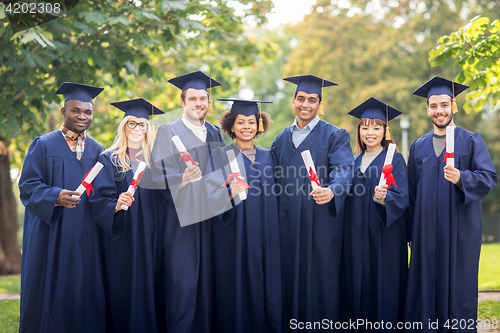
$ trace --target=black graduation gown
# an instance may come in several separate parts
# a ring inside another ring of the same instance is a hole
[[[219,332],[225,333],[282,332],[281,277],[277,197],[272,193],[274,185],[274,162],[271,152],[256,146],[256,159],[253,163],[232,144],[222,148],[218,148],[213,151],[206,179],[206,184],[209,197],[216,200],[211,206],[214,212],[229,208],[226,212],[213,219],[213,236],[216,306],[215,315],[218,319]],[[234,201],[237,205],[233,208],[228,200],[230,188],[220,188],[231,172],[226,151],[233,150],[243,164],[239,164],[246,181],[251,187],[247,193],[247,199],[242,202],[237,196]]]
[[[395,153],[392,164],[394,168],[392,172],[397,186],[391,185],[387,192],[385,207],[373,201],[374,190],[379,182],[387,151],[384,149],[371,163],[363,174],[360,169],[363,154],[356,155],[354,162],[354,177],[351,191],[345,202],[344,215],[344,242],[345,296],[344,304],[347,316],[344,321],[361,319],[373,323],[385,323],[383,328],[391,328],[396,331],[398,321],[403,321],[408,263],[406,213],[409,201],[406,165],[403,156],[399,153]],[[370,326],[361,325],[359,331],[378,331]]]
[[[61,189],[76,190],[87,172],[94,166],[104,147],[87,134],[85,148],[81,160],[76,159],[61,132],[57,130],[35,139],[30,146],[25,160],[19,184],[21,200],[26,207],[24,224],[22,270],[21,277],[21,305],[20,332],[105,332],[105,304],[100,256],[99,237],[99,227],[93,222],[86,193],[82,194],[80,203],[72,210],[55,205]]]
[[[105,232],[102,236],[102,254],[107,314],[106,331],[119,333],[134,332],[156,332],[155,299],[155,262],[157,237],[156,232],[156,198],[158,191],[147,189],[148,171],[147,167],[134,196],[135,199],[127,211],[121,210],[115,214],[114,210],[120,193],[127,191],[137,166],[132,161],[132,170],[120,174],[110,158],[110,151],[100,155],[99,161],[105,166],[94,182],[95,195],[90,198],[90,202],[94,220]]]
[[[284,318],[283,331],[295,327],[291,321],[293,319],[299,322],[319,322],[324,319],[339,321],[339,282],[342,239],[342,223],[336,217],[343,205],[352,181],[353,156],[349,140],[349,135],[346,131],[324,121],[320,120],[310,133],[296,149],[293,145],[290,126],[279,135],[273,144],[271,150],[277,159],[277,169],[276,174],[280,227],[280,238],[282,261],[283,302]],[[300,153],[305,150],[310,150],[321,184],[332,189],[335,197],[327,204],[319,206],[309,194],[312,188]]]
[[[444,178],[444,149],[439,158],[435,156],[433,145],[433,131],[411,143],[408,167],[409,192],[410,196],[409,217],[412,224],[412,244],[405,313],[405,321],[410,322],[422,322],[424,332],[436,331],[429,328],[429,319],[432,323],[439,319],[439,332],[447,331],[446,324],[453,326],[454,321],[459,321],[456,327],[460,332],[460,320],[467,327],[473,327],[471,331],[475,331],[477,314],[478,270],[481,243],[481,230],[482,216],[481,199],[485,197],[497,183],[498,176],[486,146],[481,136],[456,126],[455,131],[455,167],[460,170],[462,184],[464,191]]]
[[[202,181],[191,183],[179,190],[178,186],[186,166],[172,141],[173,135],[178,135],[188,151],[204,173],[212,150],[225,145],[219,128],[205,121],[207,132],[207,144],[198,139],[184,124],[180,118],[171,123],[161,126],[158,131],[152,154],[154,165],[152,172],[157,184],[168,189],[160,191],[164,198],[161,208],[163,211],[158,230],[162,252],[159,256],[160,273],[161,277],[158,294],[159,299],[157,313],[159,331],[178,332],[210,332],[212,325],[212,307],[213,274],[211,244],[211,221],[205,221],[181,227],[179,217],[188,224],[196,220],[201,221],[209,210],[206,200],[206,193]]]

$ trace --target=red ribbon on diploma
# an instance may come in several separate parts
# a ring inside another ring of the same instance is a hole
[[[136,190],[143,175],[145,171],[143,170],[144,171],[140,172],[137,178],[137,180],[133,179],[132,180],[130,184],[130,186],[133,186],[134,188],[134,190]]]
[[[392,183],[393,185],[397,187],[395,180],[392,174],[393,167],[392,164],[388,164],[383,167],[382,172],[384,175],[386,182],[386,183],[388,186],[389,189]]]
[[[239,184],[244,188],[251,188],[241,177],[241,173],[239,172],[232,172],[228,177],[226,181],[222,186],[221,184],[221,188],[225,187],[233,177],[234,177]]]
[[[447,158],[454,158],[454,152],[449,152],[451,153],[445,152],[444,159],[443,161],[446,162],[447,160]],[[446,146],[446,141],[445,143],[445,148]]]
[[[320,188],[321,186],[321,185],[319,181],[318,175],[317,174],[313,172],[312,167],[310,167],[309,170],[309,177],[310,181],[315,182],[316,182],[316,183]]]
[[[91,168],[85,175],[82,180],[81,185],[84,186],[85,189],[88,196],[90,196],[90,192],[92,191],[93,193],[93,188],[91,184],[86,182],[85,181],[85,180],[87,176],[90,172],[93,169]]]
[[[179,161],[182,160],[185,162],[191,161],[194,164],[192,165],[196,165],[196,163],[192,158],[190,154],[186,152],[179,151],[179,152],[181,156],[179,160]]]

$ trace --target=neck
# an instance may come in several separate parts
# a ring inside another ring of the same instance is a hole
[[[297,118],[297,126],[301,129],[302,129],[312,121],[312,119],[308,121],[301,120],[300,118]]]
[[[439,135],[446,135],[446,127],[442,128],[440,128],[435,125],[434,126],[434,134]],[[455,129],[456,125],[453,123],[453,119],[448,125],[449,126],[453,126]]]
[[[249,141],[242,141],[237,138],[236,137],[236,142],[241,149],[253,149],[254,147],[253,140]]]
[[[137,149],[141,148],[141,143],[128,141],[127,146],[128,148]]]
[[[367,147],[366,152],[368,153],[372,153],[377,151],[381,149],[382,147],[381,143],[380,145],[379,145],[375,147]]]
[[[204,123],[204,118],[202,119],[198,119],[194,120],[187,117],[185,116],[187,115],[183,114],[183,118],[187,120],[190,123],[198,127],[201,127]]]

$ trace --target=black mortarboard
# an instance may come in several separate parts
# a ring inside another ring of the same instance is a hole
[[[468,86],[437,76],[435,76],[420,87],[412,94],[423,97],[428,99],[431,95],[440,95],[444,94],[448,95],[452,98],[454,98],[462,92],[468,88]]]
[[[94,103],[91,101],[105,89],[98,87],[77,83],[65,82],[56,90],[55,94],[61,94],[65,95],[65,101],[70,100],[78,100],[82,102]]]
[[[301,91],[310,94],[315,93],[321,96],[322,94],[322,88],[332,86],[338,85],[336,83],[329,81],[313,75],[299,75],[301,76],[296,76],[285,78],[283,80],[296,84],[297,86],[296,92]]]
[[[120,110],[125,112],[124,117],[130,116],[134,116],[138,118],[144,118],[148,120],[149,116],[160,114],[164,114],[164,112],[153,105],[149,102],[143,98],[139,98],[135,99],[129,100],[124,101],[109,103]]]
[[[221,85],[221,84],[205,74],[200,71],[190,73],[186,74],[168,80],[168,82],[172,84],[183,91],[190,88],[200,90],[207,90],[214,87]]]
[[[259,108],[258,103],[273,103],[269,101],[257,101],[251,100],[229,99],[217,99],[220,101],[229,101],[233,102],[231,109],[231,112],[238,114],[244,115],[245,116],[249,116],[257,114],[259,112]]]

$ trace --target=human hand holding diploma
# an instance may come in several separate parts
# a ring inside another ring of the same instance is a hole
[[[72,195],[72,198],[76,198],[80,197],[83,193],[85,191],[86,191],[88,196],[90,196],[90,192],[94,190],[91,184],[94,179],[104,166],[99,162],[96,162],[96,163],[93,168],[88,171],[81,183],[75,192],[77,192],[77,194]]]
[[[334,195],[330,188],[322,188],[316,170],[309,150],[306,150],[301,153],[301,155],[307,170],[309,179],[310,179],[313,190],[310,194],[316,202],[318,204],[325,204],[331,201]]]
[[[184,173],[182,179],[182,183],[186,184],[190,182],[198,181],[202,178],[201,171],[197,165],[199,165],[192,158],[192,157],[189,153],[180,139],[177,135],[171,137],[173,142],[181,156],[179,160],[183,160],[186,164],[187,168]]]
[[[239,199],[243,201],[247,199],[247,195],[244,189],[251,188],[244,180],[244,179],[241,175],[239,167],[233,150],[225,151],[230,164],[231,173],[228,177],[226,181],[221,187],[225,187],[229,182],[233,178],[234,178],[230,185],[233,193],[238,193]],[[234,182],[235,180],[238,184],[238,187]]]
[[[145,169],[147,165],[145,162],[141,161],[138,166],[131,182],[127,191],[131,196],[133,202],[133,197],[141,179],[145,171]],[[124,202],[125,203],[121,204],[120,208],[124,210],[128,210],[129,206],[131,206],[132,202],[130,202],[130,196],[124,196],[125,197],[121,198]]]
[[[446,126],[446,140],[445,144],[446,146],[446,150],[444,158],[446,165],[444,168],[444,175],[445,179],[455,184],[457,183],[460,178],[460,171],[454,167],[454,126]]]

